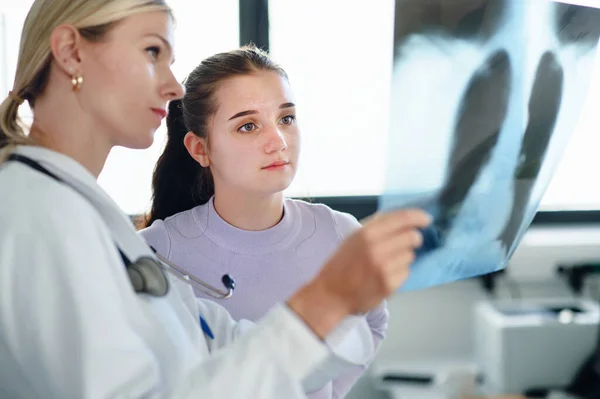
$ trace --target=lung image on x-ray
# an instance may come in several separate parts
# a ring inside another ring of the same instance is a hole
[[[600,31],[600,9],[550,0],[395,0],[394,60],[391,106],[391,130],[388,143],[388,167],[385,190],[380,199],[380,210],[419,207],[429,212],[434,219],[431,227],[423,231],[424,241],[411,268],[411,274],[401,290],[413,290],[494,272],[505,267],[537,211],[542,197],[581,113],[596,66],[596,54]]]

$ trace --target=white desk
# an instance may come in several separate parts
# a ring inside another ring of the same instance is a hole
[[[477,389],[477,371],[473,361],[469,359],[439,358],[440,359],[408,360],[391,364],[374,364],[371,370],[372,377],[376,388],[387,393],[391,399],[419,398],[426,399],[446,399],[460,397],[476,397],[479,393]],[[431,377],[431,383],[415,383],[399,381],[384,381],[383,377],[387,375],[418,376]]]

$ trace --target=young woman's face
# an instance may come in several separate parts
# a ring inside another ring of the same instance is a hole
[[[208,149],[211,170],[217,191],[222,187],[227,187],[228,192],[241,190],[260,195],[268,195],[284,191],[291,183],[296,173],[299,154],[299,133],[293,95],[287,79],[275,72],[267,71],[259,71],[249,75],[234,77],[221,83],[216,93],[217,111],[212,119],[208,137]]]
[[[82,107],[90,113],[100,132],[107,132],[113,145],[142,149],[148,147],[152,144],[155,132],[166,113],[168,101],[183,96],[183,87],[175,78],[171,70],[173,59],[173,24],[171,16],[165,12],[158,11],[138,14],[128,17],[114,27],[100,43],[85,42],[81,68],[82,70],[83,82],[79,97]]]

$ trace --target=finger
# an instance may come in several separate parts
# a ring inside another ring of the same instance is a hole
[[[374,250],[386,261],[405,251],[413,251],[421,246],[423,242],[423,237],[421,232],[415,229],[406,229],[400,232],[386,236],[378,243]]]
[[[414,260],[414,253],[410,252],[406,252],[399,256],[392,262],[388,266],[387,278],[388,286],[392,286],[394,290],[399,288],[406,280],[410,273],[410,266]]]
[[[423,211],[418,209],[402,209],[374,215],[371,219],[367,221],[363,227],[370,230],[370,234],[373,234],[372,238],[378,238],[409,228],[425,228],[431,223],[432,219],[430,215]]]
[[[424,211],[419,209],[399,209],[394,211],[380,212],[376,213],[369,217],[364,223],[363,227],[375,228],[385,234],[395,230],[402,229],[409,227],[426,227],[430,224],[432,219],[431,216]]]
[[[390,259],[389,263],[390,267],[398,269],[405,269],[409,267],[416,259],[416,255],[414,251],[410,250],[399,251]]]

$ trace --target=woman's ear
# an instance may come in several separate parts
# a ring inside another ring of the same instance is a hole
[[[81,49],[82,39],[78,30],[71,25],[63,24],[55,28],[50,37],[50,45],[55,64],[63,71],[70,76],[83,74],[81,62]]]
[[[210,167],[210,158],[208,152],[208,143],[206,139],[198,136],[190,131],[185,135],[184,140],[184,144],[190,155],[203,167]]]

